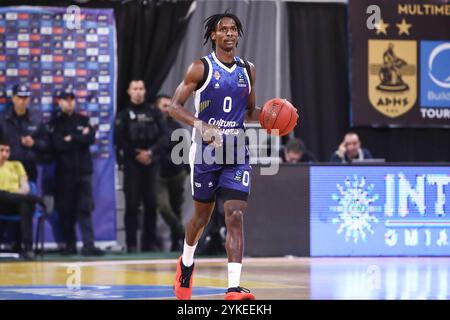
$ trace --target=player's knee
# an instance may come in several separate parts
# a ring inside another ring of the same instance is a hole
[[[243,217],[243,210],[239,209],[234,209],[229,211],[232,213],[226,215],[226,225],[229,227],[239,227],[242,225]]]

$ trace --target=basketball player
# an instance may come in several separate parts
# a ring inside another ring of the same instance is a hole
[[[220,163],[216,160],[222,146],[238,132],[244,129],[244,121],[259,121],[260,109],[255,107],[255,84],[256,74],[254,65],[236,56],[235,52],[238,42],[238,38],[242,36],[243,30],[240,20],[233,14],[227,12],[210,16],[205,21],[204,45],[211,40],[213,52],[190,65],[184,79],[176,90],[170,108],[170,116],[193,127],[193,141],[190,152],[191,180],[195,211],[193,216],[186,225],[183,253],[178,261],[174,289],[177,299],[190,299],[192,294],[192,285],[194,266],[194,252],[205,227],[209,221],[215,204],[215,196],[219,192],[224,200],[225,218],[227,233],[225,246],[228,258],[228,289],[225,295],[225,300],[255,300],[254,295],[247,289],[240,287],[240,279],[244,246],[243,227],[243,216],[247,206],[247,200],[250,189],[250,177],[251,169],[247,147],[243,144],[234,145],[234,161],[243,150],[245,156],[234,163]],[[183,107],[191,93],[195,93],[195,116]],[[203,156],[208,148],[214,150],[211,152],[214,163],[205,163]]]

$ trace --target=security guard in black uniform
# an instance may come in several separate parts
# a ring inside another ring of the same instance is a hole
[[[137,252],[137,235],[139,204],[143,201],[144,211],[141,244],[141,251],[159,251],[156,235],[156,188],[159,171],[159,151],[165,144],[164,134],[166,130],[162,115],[158,109],[145,102],[145,86],[144,81],[137,79],[130,82],[127,92],[131,98],[128,106],[119,114],[118,139],[118,146],[123,156],[124,174],[124,189],[126,206],[125,211],[126,242],[128,252]]]
[[[55,207],[60,216],[62,225],[65,248],[64,254],[76,254],[76,233],[75,228],[78,220],[82,236],[83,246],[81,254],[87,256],[94,256],[103,255],[102,251],[94,246],[94,234],[91,215],[94,205],[91,181],[93,170],[93,165],[89,146],[95,142],[95,130],[89,123],[89,118],[75,111],[75,93],[69,88],[60,94],[58,103],[61,109],[51,121],[50,126],[53,147],[56,160],[56,176]]]
[[[20,161],[23,165],[26,171],[29,181],[37,182],[37,163],[40,154],[48,151],[49,145],[49,140],[46,134],[46,128],[30,115],[28,108],[30,97],[29,85],[23,84],[13,86],[13,96],[12,98],[13,106],[12,110],[4,115],[0,122],[0,137],[8,141],[11,145],[11,152],[10,161]]]
[[[31,93],[28,84],[18,84],[12,87],[12,101],[13,105],[10,111],[8,111],[1,115],[0,122],[0,139],[8,141],[10,145],[11,154],[9,159],[12,161],[19,161],[23,164],[30,182],[36,183],[38,174],[37,165],[41,155],[47,152],[50,142],[47,135],[45,126],[32,117],[28,109]],[[13,222],[9,223],[15,242],[14,249],[20,252],[21,233],[20,224]]]

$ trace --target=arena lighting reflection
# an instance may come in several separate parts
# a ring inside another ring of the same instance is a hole
[[[439,258],[377,258],[365,259],[362,264],[358,258],[339,258],[333,263],[327,263],[322,259],[315,259],[320,262],[312,262],[310,275],[311,299],[359,299],[414,300],[419,299],[442,300],[450,299],[449,277],[450,267],[449,258],[443,261]]]

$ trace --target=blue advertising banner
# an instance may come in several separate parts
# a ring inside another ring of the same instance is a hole
[[[54,99],[58,92],[70,85],[75,89],[78,111],[90,116],[90,121],[96,130],[96,142],[91,148],[94,161],[93,185],[95,204],[93,217],[95,240],[116,240],[115,179],[115,154],[113,150],[113,126],[115,114],[116,43],[114,13],[112,9],[87,9],[74,6],[66,7],[6,7],[0,8],[0,112],[8,111],[11,106],[10,97],[13,84],[28,83],[32,89],[29,108],[31,115],[46,123],[57,106]],[[53,241],[53,230],[47,230],[46,235],[48,241]],[[47,173],[52,170],[42,170]]]
[[[450,167],[418,167],[386,166],[340,167],[328,166],[324,167],[312,166],[310,173],[310,248],[311,256],[450,256],[449,236],[450,230]]]

